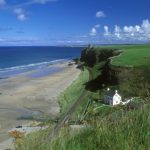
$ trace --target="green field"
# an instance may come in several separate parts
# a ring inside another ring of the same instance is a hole
[[[87,69],[83,70],[85,71],[82,71],[78,78],[63,92],[60,94],[59,99],[60,109],[61,107],[61,113],[65,113],[76,99],[78,98],[83,91],[85,87],[84,83],[85,84],[88,80],[89,78],[89,74]]]
[[[138,67],[148,65],[150,65],[150,45],[114,45],[116,46],[112,46],[102,47],[103,48],[114,48],[122,51],[121,55],[118,56],[113,58],[112,61],[112,65],[118,66],[129,67]]]
[[[52,149],[57,150],[67,150],[65,149],[74,150],[126,150],[148,150],[150,146],[150,126],[149,128],[150,121],[149,116],[150,118],[150,110],[149,112],[150,106],[148,105],[139,110],[124,112],[123,110],[116,113],[111,116],[104,118],[100,120],[94,120],[94,117],[90,128],[88,128],[79,132],[80,131],[76,132],[79,134],[70,135],[69,130],[66,129],[65,132],[61,133],[61,136],[55,140],[52,144]]]

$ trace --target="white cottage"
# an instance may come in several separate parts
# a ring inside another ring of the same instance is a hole
[[[108,88],[104,96],[104,101],[106,104],[113,105],[118,105],[122,103],[122,99],[120,95],[119,96],[117,89],[116,91],[112,91]]]

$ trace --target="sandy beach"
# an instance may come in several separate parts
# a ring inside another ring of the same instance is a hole
[[[66,63],[59,64],[55,64],[56,67],[61,67],[60,71],[54,73],[43,77],[37,78],[32,78],[24,74],[18,76],[0,80],[0,143],[1,143],[8,139],[9,137],[7,133],[11,128],[24,124],[29,123],[32,118],[35,117],[35,118],[41,115],[46,115],[50,117],[55,117],[59,114],[60,108],[59,110],[58,98],[57,98],[59,94],[63,91],[77,78],[80,73],[80,70],[76,69],[76,65],[74,65],[68,66],[68,62],[64,62]]]

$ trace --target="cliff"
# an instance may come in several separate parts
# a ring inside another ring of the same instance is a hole
[[[88,69],[92,72],[93,76],[93,80],[89,81],[86,85],[86,89],[87,89],[93,92],[99,90],[103,89],[109,86],[119,89],[122,94],[126,97],[131,96],[140,96],[145,97],[148,95],[148,91],[150,91],[150,79],[147,74],[150,74],[150,69],[148,66],[138,67],[130,67],[116,66],[112,65],[111,60],[114,57],[118,56],[121,52],[119,49],[107,48],[89,47],[85,49],[84,49],[81,54],[81,60]]]

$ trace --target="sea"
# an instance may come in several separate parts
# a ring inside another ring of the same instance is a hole
[[[36,71],[32,74],[30,74],[30,77],[34,77],[34,78],[43,76],[47,75],[51,73],[57,72],[61,68],[53,67],[53,64],[61,63],[76,58],[80,57],[83,47],[62,47],[42,46],[24,46],[12,47],[8,46],[10,47],[0,47],[0,79],[2,79],[18,75],[31,71],[35,70]],[[50,66],[51,64],[51,67],[47,67]],[[35,72],[39,71],[38,72],[38,73]]]

